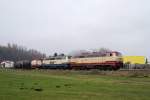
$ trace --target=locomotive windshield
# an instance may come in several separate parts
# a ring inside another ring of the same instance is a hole
[[[117,51],[116,56],[122,56],[122,55],[119,51],[118,53]]]

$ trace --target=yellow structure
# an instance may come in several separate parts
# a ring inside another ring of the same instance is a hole
[[[135,64],[145,64],[146,62],[146,57],[142,56],[123,56],[123,61],[124,63]]]

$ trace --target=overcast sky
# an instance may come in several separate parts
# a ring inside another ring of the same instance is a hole
[[[61,52],[68,53],[75,50],[92,49],[104,47],[122,52],[125,55],[142,55],[150,57],[150,45],[149,47],[150,39],[150,0],[0,0],[0,44],[5,45],[8,43],[14,43],[25,46],[28,48],[33,48],[48,54],[52,54],[55,52]]]

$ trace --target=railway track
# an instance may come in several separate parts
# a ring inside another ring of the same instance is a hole
[[[150,71],[150,69],[121,69],[118,71]]]

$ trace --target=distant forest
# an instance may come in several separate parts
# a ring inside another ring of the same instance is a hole
[[[17,44],[9,44],[6,46],[1,46],[0,44],[0,61],[5,60],[17,61],[22,60],[27,60],[38,59],[46,57],[46,55],[36,50],[32,49],[27,49],[26,47],[15,45]]]

